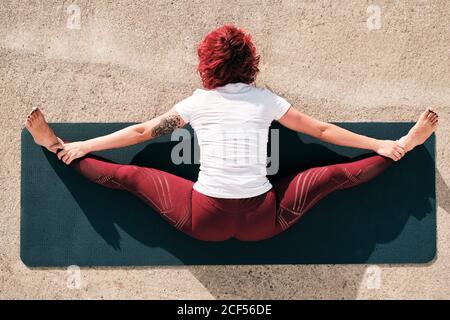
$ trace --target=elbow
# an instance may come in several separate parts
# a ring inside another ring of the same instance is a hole
[[[150,134],[148,130],[145,127],[137,125],[133,128],[133,139],[135,143],[138,143],[143,142],[149,139]]]
[[[321,122],[323,123],[320,123],[317,129],[316,135],[315,138],[322,140],[326,137],[327,133],[329,130],[331,126],[331,124],[325,122]]]

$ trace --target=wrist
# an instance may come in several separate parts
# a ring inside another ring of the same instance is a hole
[[[83,150],[84,150],[86,154],[94,151],[92,143],[88,140],[84,140],[86,141],[82,141],[83,146]]]
[[[370,143],[370,150],[373,150],[371,151],[377,152],[379,149],[381,144],[381,140],[372,138],[371,142]]]

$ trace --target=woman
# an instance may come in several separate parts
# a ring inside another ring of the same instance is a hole
[[[25,125],[38,144],[57,154],[58,158],[91,181],[110,188],[129,191],[139,197],[176,228],[197,239],[209,241],[222,241],[233,237],[243,241],[254,241],[270,238],[291,226],[318,201],[333,191],[351,187],[371,180],[412,149],[426,140],[438,126],[438,115],[430,108],[422,113],[414,127],[397,141],[380,140],[354,133],[334,125],[317,120],[298,111],[283,98],[268,90],[252,86],[258,71],[259,57],[249,35],[234,26],[226,25],[213,31],[204,37],[197,49],[199,60],[198,70],[205,88],[195,90],[191,96],[176,104],[171,110],[149,121],[131,126],[110,134],[85,141],[69,142],[57,137],[38,108],[34,108],[26,119]],[[266,177],[266,167],[268,128],[274,120],[291,129],[337,145],[370,150],[376,153],[358,161],[313,168],[284,177],[272,185]],[[89,153],[103,150],[128,146],[170,133],[190,122],[197,136],[200,149],[200,174],[196,183],[156,169],[112,163]],[[258,147],[264,146],[263,153]]]

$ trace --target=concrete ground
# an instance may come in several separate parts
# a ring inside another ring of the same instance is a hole
[[[0,189],[0,299],[81,298],[199,298],[380,299],[450,298],[450,62],[450,2],[446,0],[376,1],[355,0],[349,1],[216,0],[92,1],[76,1],[77,7],[70,7],[71,1],[29,1],[1,0],[0,5],[0,74],[1,140]],[[440,127],[437,133],[437,159],[438,249],[437,258],[428,265],[302,265],[280,266],[211,266],[143,268],[90,268],[81,270],[81,287],[77,289],[68,284],[69,273],[64,269],[27,269],[19,259],[20,130],[25,116],[32,106],[41,106],[51,122],[119,122],[147,120],[167,109],[201,85],[195,70],[196,64],[195,45],[207,31],[225,23],[233,23],[246,29],[252,34],[261,56],[261,72],[256,85],[267,86],[293,103],[298,109],[326,121],[414,121],[424,107],[431,105],[440,113]],[[78,7],[80,11],[79,25],[76,16]]]

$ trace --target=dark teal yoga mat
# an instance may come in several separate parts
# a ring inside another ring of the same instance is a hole
[[[243,242],[231,240],[220,243],[211,243],[194,240],[174,229],[142,202],[126,192],[106,189],[84,179],[50,153],[34,144],[28,132],[24,130],[22,134],[21,187],[21,256],[24,263],[32,267],[66,266],[70,265],[89,266],[122,266],[216,264],[312,264],[389,263],[426,263],[434,258],[436,250],[435,164],[435,144],[434,135],[422,146],[415,149],[369,183],[350,189],[335,192],[320,202],[296,225],[277,237],[259,242]],[[273,124],[272,129],[280,129],[280,175],[302,170],[311,167],[346,161],[368,153],[366,151],[329,145]],[[195,181],[198,173],[198,165],[174,165],[170,160],[170,153],[175,143],[165,136],[145,144],[98,153],[114,161],[158,168]],[[52,125],[57,135],[71,141],[90,138],[112,132],[130,123],[67,123]],[[339,125],[356,132],[383,139],[396,139],[407,132],[413,123],[337,123]]]

